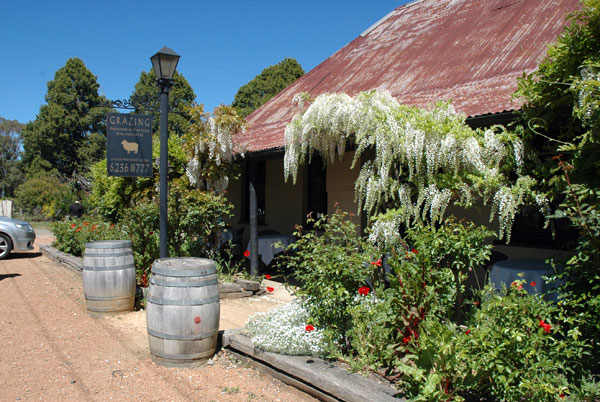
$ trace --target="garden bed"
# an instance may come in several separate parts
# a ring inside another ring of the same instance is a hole
[[[219,296],[221,299],[230,298],[235,298],[250,297],[255,295],[259,296],[266,293],[266,288],[262,287],[259,282],[241,279],[237,279],[235,283],[231,283],[219,284]],[[60,251],[54,247],[47,245],[40,245],[40,250],[42,254],[76,271],[82,272],[83,267],[83,258],[70,255]]]
[[[239,333],[239,330],[229,330],[222,333],[222,343],[224,348],[282,381],[322,400],[329,401],[347,401],[351,402],[382,401],[404,401],[406,400],[393,397],[399,392],[386,384],[351,373],[344,369],[324,360],[307,356],[289,356],[263,351],[255,347],[249,338]]]

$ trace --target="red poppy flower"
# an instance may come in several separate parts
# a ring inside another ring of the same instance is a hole
[[[530,282],[530,285],[533,287],[537,286],[536,285],[536,283],[537,282],[534,281]]]
[[[411,253],[418,254],[418,252],[414,247],[411,251],[413,252]]]
[[[363,286],[359,288],[358,291],[359,294],[365,296],[370,292],[370,288],[366,286]]]
[[[265,274],[265,279],[270,280],[271,279],[271,275],[269,274]]]
[[[86,222],[84,222],[83,225],[86,226],[89,224]]]
[[[266,287],[267,291],[271,293],[274,292],[274,288],[272,287],[267,287],[267,289]]]
[[[245,250],[243,254],[245,256],[243,257],[248,257],[250,256],[250,252],[249,250]]]
[[[471,331],[469,328],[466,332],[465,330],[465,334],[468,335],[472,332]]]
[[[96,225],[92,226],[91,230],[94,231],[98,226],[99,225]]]
[[[410,336],[407,336],[403,337],[403,342],[404,344],[408,344],[410,341],[411,337]]]
[[[83,228],[80,227],[79,226],[76,230],[76,232],[78,232]]]
[[[382,266],[382,261],[380,258],[379,260],[372,262],[371,261],[371,265],[372,265],[380,267]]]
[[[147,287],[148,285],[148,281],[146,273],[144,273],[141,278],[141,286],[143,287]]]
[[[115,225],[112,223],[110,225],[111,230],[112,229],[113,229]]]
[[[315,330],[314,326],[312,325],[306,325],[305,330],[306,332],[310,332]]]
[[[550,333],[551,329],[551,325],[547,323],[546,323],[542,320],[540,320],[539,323],[540,327],[542,327],[545,333]]]
[[[71,224],[71,228],[75,228],[77,226],[75,224]]]
[[[519,284],[519,283],[515,281],[511,283],[511,286],[515,287],[519,290],[523,289],[522,288],[522,284]]]

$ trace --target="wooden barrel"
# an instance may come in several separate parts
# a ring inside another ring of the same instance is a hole
[[[157,260],[153,263],[149,289],[146,304],[147,328],[151,358],[158,364],[174,367],[188,367],[204,363],[214,355],[216,348],[219,324],[220,306],[215,261],[201,258],[165,258]]]
[[[131,241],[121,240],[111,240],[109,241],[98,241],[86,243],[83,264],[82,276],[84,293],[88,312],[91,315],[107,315],[124,313],[133,310],[136,287],[136,274]]]

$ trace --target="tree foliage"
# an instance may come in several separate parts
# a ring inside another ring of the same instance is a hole
[[[104,218],[114,222],[122,219],[127,209],[139,203],[149,202],[158,195],[159,171],[156,165],[153,170],[154,174],[152,178],[126,177],[108,177],[106,166],[106,161],[102,160],[95,164],[92,169],[93,182],[90,201],[94,209]],[[190,117],[188,111],[194,103],[195,94],[186,79],[179,73],[175,72],[173,85],[169,94],[169,140],[168,161],[169,167],[168,180],[178,178],[185,174],[185,169],[187,161],[183,147],[182,135],[188,131],[190,126]],[[143,105],[133,102],[138,108],[135,113],[147,113],[153,115],[153,161],[160,156],[160,135],[159,130],[160,118],[159,91],[154,70],[147,72],[142,72],[129,100],[146,99],[150,102],[147,106],[151,111],[147,111]]]
[[[189,124],[189,118],[186,110],[194,104],[196,95],[185,77],[176,71],[174,77],[174,82],[169,93],[169,116],[168,129],[170,134],[174,134],[180,136],[187,131]],[[159,97],[160,91],[156,81],[156,75],[153,69],[148,72],[142,72],[138,81],[135,86],[131,99],[140,98],[146,98],[150,99],[149,108],[155,110],[149,113],[153,115],[153,132],[158,133],[160,120],[160,112]],[[146,113],[143,108],[139,107],[135,110],[135,113]]]
[[[600,149],[600,111],[600,2],[596,0],[583,0],[581,9],[567,17],[568,24],[556,42],[549,46],[547,55],[540,64],[537,70],[520,78],[516,95],[526,101],[521,112],[522,123],[526,128],[523,133],[528,145],[533,149],[531,169],[542,178],[550,188],[556,184],[560,184],[562,175],[556,168],[556,162],[550,158],[558,152],[565,152],[565,159],[575,167],[571,178],[575,182],[586,182],[595,186],[600,185],[600,160],[596,157]],[[555,187],[559,194],[565,185]]]
[[[104,153],[104,126],[103,122],[106,110],[106,99],[98,94],[99,85],[95,77],[86,67],[82,60],[72,57],[55,74],[54,80],[48,82],[48,89],[45,99],[47,103],[41,106],[35,120],[28,123],[23,130],[24,154],[23,159],[32,174],[37,169],[49,171],[54,168],[62,175],[69,177],[75,171],[86,171],[91,164],[103,157]]]
[[[120,221],[128,209],[138,204],[152,201],[159,196],[159,169],[155,165],[153,171],[153,177],[123,177],[107,176],[106,160],[101,160],[92,167],[92,190],[90,196],[91,206],[104,218],[114,222]],[[183,149],[183,141],[181,137],[170,135],[168,149],[168,178],[169,182],[185,175],[185,169],[187,162],[186,155]],[[160,156],[159,140],[158,136],[153,137],[153,161]]]
[[[526,127],[523,131],[532,156],[529,168],[540,177],[545,190],[557,201],[558,205],[551,218],[567,218],[573,227],[579,230],[579,239],[573,254],[563,265],[561,294],[564,296],[559,303],[568,316],[580,317],[584,322],[579,329],[585,339],[590,339],[596,351],[600,341],[600,278],[597,271],[600,261],[600,175],[600,160],[598,156],[600,147],[600,0],[583,0],[581,9],[568,17],[569,24],[556,42],[549,47],[548,53],[538,70],[520,79],[517,95],[523,97],[526,102],[521,115]],[[600,370],[598,359],[589,362],[596,371]]]
[[[10,120],[0,117],[0,185],[1,189],[0,197],[12,196],[17,186],[25,180],[22,171],[20,159],[22,139],[21,134],[24,124],[14,120]]]
[[[15,202],[16,208],[26,215],[31,216],[36,219],[40,218],[51,219],[60,218],[68,213],[70,204],[75,198],[71,187],[68,183],[64,183],[58,175],[52,173],[40,172],[37,175],[31,176],[15,190]]]
[[[279,63],[266,68],[252,80],[240,88],[236,94],[232,105],[242,117],[245,117],[265,103],[275,95],[288,86],[304,74],[304,71],[299,63],[293,58],[286,58]]]

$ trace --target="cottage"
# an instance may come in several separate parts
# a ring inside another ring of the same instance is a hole
[[[521,104],[511,97],[517,87],[516,77],[534,70],[546,53],[547,45],[555,40],[564,26],[566,13],[577,10],[578,0],[417,0],[398,7],[249,116],[250,128],[237,139],[246,151],[245,165],[241,179],[230,184],[228,194],[236,209],[235,225],[246,226],[244,242],[248,241],[250,233],[249,220],[251,212],[257,212],[258,231],[268,228],[281,233],[292,233],[295,224],[304,223],[308,212],[318,215],[332,211],[333,204],[337,202],[345,210],[356,211],[354,200],[354,183],[359,169],[349,170],[350,158],[324,168],[318,158],[305,168],[296,185],[283,181],[284,129],[296,112],[292,99],[297,93],[308,92],[313,98],[322,93],[342,92],[352,95],[369,89],[386,89],[401,103],[424,107],[440,100],[451,100],[456,110],[469,116],[467,122],[474,127],[510,123]],[[529,246],[552,246],[536,226],[538,222],[520,221],[528,231]],[[513,236],[512,246],[498,245],[498,249],[512,257],[523,255],[523,250],[516,247],[522,239]],[[528,256],[546,257],[550,251],[540,248],[526,251]],[[478,219],[482,223],[487,222],[488,213],[482,212]],[[365,218],[356,217],[358,223],[364,226]],[[256,195],[255,203],[250,187],[250,182]],[[538,236],[540,241],[531,243]]]

